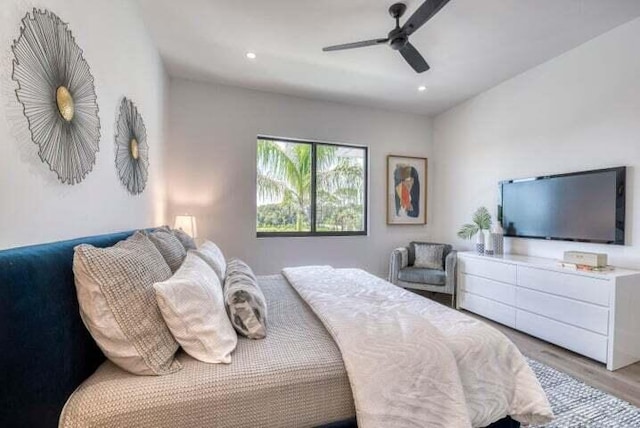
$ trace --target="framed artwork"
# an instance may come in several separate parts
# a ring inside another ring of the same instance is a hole
[[[422,225],[426,224],[427,195],[427,158],[405,156],[387,155],[387,224],[409,225],[414,224]]]

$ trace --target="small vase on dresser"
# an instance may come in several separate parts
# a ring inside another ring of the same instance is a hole
[[[485,233],[485,243],[484,254],[488,256],[494,255],[494,245],[495,245],[494,241],[493,236],[490,230],[486,230],[479,233]]]
[[[504,236],[503,229],[500,224],[496,224],[493,228],[491,233],[493,242],[493,249],[495,255],[504,255]]]
[[[485,250],[485,236],[482,230],[481,230],[477,232],[476,245],[476,250],[477,254],[482,255],[484,254]]]

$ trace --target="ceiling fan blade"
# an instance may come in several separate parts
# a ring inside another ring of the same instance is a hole
[[[407,62],[417,73],[421,73],[425,71],[429,70],[429,66],[423,57],[411,43],[407,43],[404,47],[399,50],[400,53]]]
[[[370,40],[351,43],[344,44],[325,47],[322,50],[326,52],[328,51],[332,51],[350,49],[370,46],[382,44],[386,43],[390,40],[387,38],[382,39],[376,39]]]
[[[450,1],[448,0],[426,0],[413,14],[405,23],[402,28],[403,32],[408,35],[412,34],[430,19],[443,7]]]

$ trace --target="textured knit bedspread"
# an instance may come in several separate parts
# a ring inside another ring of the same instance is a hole
[[[504,335],[488,325],[404,290],[361,270],[353,269],[333,269],[327,265],[283,269],[284,275],[322,321],[340,349],[348,374],[354,397],[359,428],[445,427],[449,428],[486,426],[508,415],[523,423],[543,424],[552,418],[552,412],[543,390],[520,352]]]
[[[60,419],[60,427],[101,427],[172,428],[308,427],[351,418],[355,415],[351,390],[340,352],[329,334],[315,315],[281,275],[257,278],[268,303],[269,318],[268,335],[264,340],[251,340],[240,337],[230,365],[201,363],[184,354],[178,356],[184,367],[180,372],[164,376],[138,376],[127,373],[107,361],[70,396]]]

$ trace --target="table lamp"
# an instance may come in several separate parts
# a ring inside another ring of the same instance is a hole
[[[174,228],[179,229],[186,233],[190,236],[195,239],[197,236],[197,226],[196,217],[191,215],[177,215],[175,218]]]

